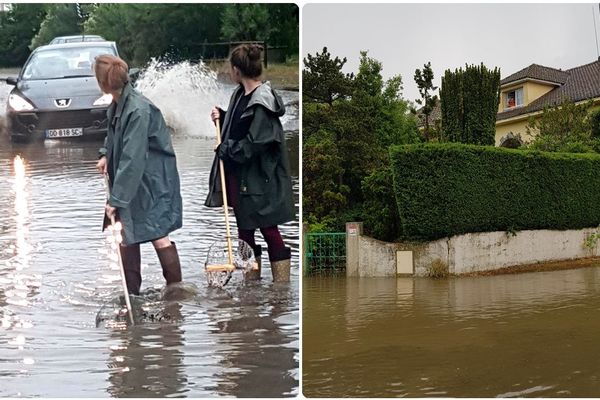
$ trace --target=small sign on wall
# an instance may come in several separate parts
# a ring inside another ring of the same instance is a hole
[[[349,224],[347,228],[347,232],[350,236],[351,235],[355,236],[359,234],[359,228],[357,224]]]
[[[413,251],[397,251],[396,255],[397,267],[397,274],[406,275],[413,275]]]

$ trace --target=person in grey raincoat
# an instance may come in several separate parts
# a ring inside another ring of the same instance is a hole
[[[283,101],[268,83],[259,80],[262,73],[261,46],[246,43],[235,48],[230,55],[231,78],[239,85],[232,95],[227,112],[215,107],[211,114],[213,121],[219,119],[222,123],[222,143],[217,149],[209,180],[209,191],[205,204],[208,208],[223,206],[218,164],[219,159],[224,160],[227,192],[235,214],[239,237],[253,247],[255,256],[259,264],[259,270],[247,272],[246,279],[260,279],[260,257],[262,250],[255,242],[255,230],[260,229],[266,242],[274,281],[290,281],[290,248],[286,247],[277,226],[295,219],[292,185],[286,143],[282,125],[279,119],[285,112]]]
[[[175,243],[171,242],[167,235],[182,226],[182,201],[175,153],[171,141],[170,133],[159,109],[141,94],[135,91],[128,79],[128,66],[122,59],[109,55],[103,55],[96,58],[94,68],[98,84],[104,93],[112,95],[113,101],[107,113],[108,129],[105,145],[101,150],[97,168],[104,174],[109,174],[110,196],[106,204],[104,228],[110,223],[108,217],[114,216],[121,222],[123,241],[120,247],[129,293],[139,295],[142,280],[141,273],[140,243],[152,242],[157,253],[167,285],[182,281],[180,262]]]

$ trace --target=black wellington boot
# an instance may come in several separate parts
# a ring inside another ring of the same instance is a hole
[[[173,283],[182,282],[182,276],[180,262],[177,250],[174,242],[171,242],[171,245],[163,248],[155,249],[158,256],[167,285]]]
[[[142,280],[141,273],[141,264],[140,245],[138,244],[128,246],[120,245],[120,251],[124,269],[127,287],[130,294],[139,295]]]

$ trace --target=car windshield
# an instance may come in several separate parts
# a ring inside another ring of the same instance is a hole
[[[57,79],[87,76],[94,76],[92,65],[96,56],[107,54],[115,55],[112,47],[102,46],[95,47],[87,46],[85,47],[80,47],[53,49],[39,51],[34,54],[25,67],[23,71],[22,79],[29,80]]]

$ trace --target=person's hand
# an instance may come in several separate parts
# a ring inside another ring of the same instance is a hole
[[[107,203],[105,207],[105,211],[107,216],[110,218],[112,218],[116,216],[116,208],[111,206]]]
[[[211,118],[213,122],[214,122],[220,118],[220,113],[219,109],[215,106],[211,111]]]
[[[107,166],[106,157],[104,156],[102,156],[98,161],[96,165],[96,169],[102,174],[106,174],[107,172]]]

